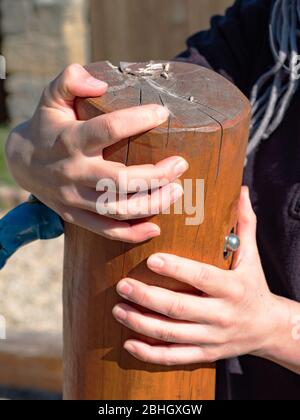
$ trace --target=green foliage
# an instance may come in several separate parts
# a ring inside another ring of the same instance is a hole
[[[9,133],[9,128],[6,126],[0,126],[0,185],[1,183],[8,184],[13,184],[13,181],[9,173],[5,160],[4,147],[5,149],[5,142]]]

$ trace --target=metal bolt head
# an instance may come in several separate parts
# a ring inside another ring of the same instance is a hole
[[[29,204],[35,204],[39,203],[39,201],[34,195],[30,195],[27,201],[28,201]]]
[[[240,240],[238,236],[232,233],[230,235],[226,237],[225,246],[225,251],[228,252],[235,252],[239,249],[240,245]]]

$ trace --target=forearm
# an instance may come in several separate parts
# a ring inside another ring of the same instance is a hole
[[[266,344],[263,350],[254,355],[262,357],[278,364],[296,373],[300,374],[300,303],[280,297],[274,296],[274,319],[277,325],[276,332],[269,337],[266,337]]]

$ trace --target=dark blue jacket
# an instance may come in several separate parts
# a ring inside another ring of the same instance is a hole
[[[298,91],[293,100],[282,124],[270,138],[261,144],[255,156],[250,159],[246,169],[244,181],[250,188],[252,201],[258,220],[257,238],[262,262],[267,280],[273,293],[300,302],[300,91]],[[211,29],[196,34],[188,39],[188,49],[179,56],[183,59],[201,64],[204,57],[216,71],[227,74],[248,97],[257,78],[274,64],[269,45],[269,36],[268,29],[272,0],[238,0],[227,11],[225,16],[216,16],[211,19]],[[300,376],[268,361],[250,356],[246,356],[219,364],[218,375],[218,399],[300,399]]]

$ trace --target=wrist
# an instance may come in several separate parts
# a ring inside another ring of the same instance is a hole
[[[267,327],[264,331],[264,336],[260,348],[251,354],[256,356],[271,360],[277,359],[281,353],[284,342],[287,341],[291,332],[292,325],[291,320],[291,314],[290,301],[282,297],[271,294],[271,298],[269,308],[267,315],[268,319]]]

